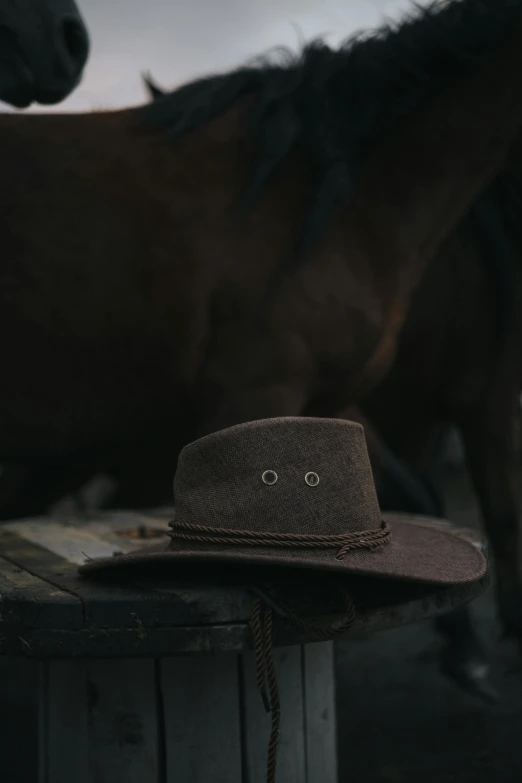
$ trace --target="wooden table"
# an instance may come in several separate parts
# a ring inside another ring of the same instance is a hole
[[[207,575],[207,585],[176,572],[176,583],[168,573],[135,574],[123,583],[80,579],[75,569],[87,558],[123,552],[163,538],[169,512],[142,515],[121,512],[70,522],[42,519],[7,523],[0,528],[0,656],[38,660],[40,759],[33,780],[46,783],[264,783],[266,745],[270,725],[255,684],[249,626],[252,598],[242,584],[219,584],[217,575]],[[281,694],[282,714],[278,783],[337,783],[333,646],[276,619],[274,627],[275,655]],[[348,583],[357,607],[357,618],[347,637],[378,631],[435,616],[476,597],[486,586],[487,578],[473,585],[437,589],[357,578]],[[338,597],[319,577],[286,573],[286,578],[270,576],[273,596],[288,603],[302,617],[323,621],[337,617],[341,610]],[[475,533],[453,529],[456,536],[468,536],[478,548],[483,544]],[[4,783],[21,783],[14,770]]]

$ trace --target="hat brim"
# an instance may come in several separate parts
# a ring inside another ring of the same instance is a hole
[[[169,548],[170,540],[166,539],[164,543],[114,557],[92,560],[79,567],[79,572],[84,575],[108,573],[116,570],[157,565],[218,564],[230,566],[261,566],[309,569],[318,571],[405,580],[436,585],[464,584],[480,580],[488,570],[483,542],[473,535],[456,528],[447,521],[402,514],[382,514],[391,529],[391,541],[373,551],[361,549],[350,553],[342,561],[336,560],[334,550],[317,550],[235,547],[209,545],[205,548],[184,543],[182,548]]]

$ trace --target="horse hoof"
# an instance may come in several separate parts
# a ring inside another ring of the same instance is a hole
[[[497,704],[500,700],[500,694],[490,682],[490,665],[486,660],[474,657],[465,657],[456,655],[453,649],[445,649],[440,656],[440,667],[443,674],[448,677],[466,692],[488,704]]]

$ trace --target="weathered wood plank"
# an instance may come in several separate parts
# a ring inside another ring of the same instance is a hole
[[[147,614],[139,601],[131,604],[127,618],[122,618],[125,623],[134,627],[117,628],[91,626],[77,631],[65,629],[21,627],[19,623],[3,622],[0,626],[0,654],[16,656],[43,658],[62,657],[159,657],[166,654],[240,652],[250,648],[251,638],[247,621],[230,624],[200,625],[181,625],[175,623],[170,627],[146,626]],[[434,602],[423,608],[405,605],[400,612],[396,609],[380,610],[370,613],[360,614],[354,630],[349,636],[353,638],[366,633],[404,624],[411,614],[411,622],[442,612],[448,606],[447,602],[437,606]],[[287,624],[277,623],[274,629],[274,645],[288,645],[312,641],[309,636]]]
[[[0,556],[0,598],[7,610],[6,615],[2,617],[2,623],[19,622],[29,626],[42,628],[49,627],[59,627],[65,629],[81,628],[83,621],[82,600],[54,586]],[[0,614],[2,613],[2,603],[0,604]]]
[[[174,585],[170,582],[156,583],[150,579],[138,580],[135,575],[117,574],[115,579],[105,582],[98,580],[81,578],[77,572],[77,565],[30,541],[0,529],[0,543],[3,555],[11,564],[37,575],[51,586],[74,596],[83,603],[85,626],[113,628],[130,627],[135,624],[136,612],[139,606],[139,620],[144,626],[154,627],[182,625],[192,623],[228,623],[249,617],[251,600],[243,589],[184,584]]]
[[[160,783],[161,760],[159,750],[155,674],[154,660],[131,661],[127,660],[103,660],[88,663],[86,680],[88,693],[89,783]],[[69,783],[76,778],[69,777]]]
[[[39,732],[38,722],[39,682],[39,666],[37,662],[20,659],[6,658],[0,656],[0,780],[4,783],[31,783],[38,780],[38,748]],[[19,750],[23,746],[23,753]]]
[[[88,696],[85,663],[81,661],[52,661],[41,665],[40,702],[40,783],[93,783],[89,777]]]
[[[154,585],[149,585],[149,589],[122,581],[115,580],[108,584],[94,580],[82,579],[77,573],[77,566],[44,549],[33,543],[9,534],[4,534],[1,539],[3,557],[21,568],[38,575],[41,579],[81,600],[84,614],[84,623],[87,627],[110,628],[131,627],[137,623],[148,627],[169,626],[202,621],[197,594],[192,600],[187,598],[186,591],[181,590],[179,594],[155,589]]]
[[[281,707],[281,721],[277,763],[278,779],[284,783],[301,783],[307,781],[304,726],[303,681],[301,647],[295,646],[274,650],[274,657],[279,687]],[[248,783],[265,783],[267,749],[271,722],[270,715],[265,712],[260,694],[256,686],[255,667],[253,654],[245,654],[243,675],[245,758]]]
[[[4,654],[33,658],[107,658],[117,657],[138,658],[155,657],[169,653],[183,654],[239,652],[249,646],[250,634],[248,626],[243,624],[200,627],[194,626],[170,628],[148,629],[137,627],[133,629],[85,629],[78,631],[42,630],[24,629],[22,636],[17,629],[12,630],[0,627],[0,649]]]
[[[40,695],[40,783],[132,783],[144,780],[148,783],[213,782],[264,783],[267,744],[270,717],[265,713],[256,687],[251,654],[238,672],[238,657],[229,655],[220,657],[172,658],[163,660],[158,666],[159,676],[155,678],[155,661],[53,661],[41,664]],[[331,643],[322,643],[306,649],[288,648],[275,652],[281,698],[282,718],[278,771],[280,783],[335,783],[335,721]],[[34,768],[20,767],[25,776],[16,783],[36,779],[36,761],[34,757]],[[24,702],[25,722],[28,714],[28,703]]]
[[[19,589],[13,587],[12,583],[0,573],[0,629],[4,629],[6,623],[7,624],[19,627],[38,627],[39,608],[37,602],[30,596],[26,595]],[[0,631],[0,653],[3,653],[2,644],[2,632]]]
[[[166,766],[166,783],[242,783],[239,683],[238,661],[236,656],[229,655],[212,658],[169,658],[161,661],[161,681],[165,720]]]
[[[335,696],[334,647],[333,641],[306,645],[302,648],[303,662],[303,678],[305,713],[305,735],[307,770],[306,783],[337,783],[338,778],[337,763],[336,710]]]
[[[3,528],[5,532],[11,533],[50,552],[68,562],[78,566],[84,563],[88,558],[101,557],[111,557],[119,546],[109,540],[104,539],[89,529],[88,525],[69,524],[45,518],[41,519],[36,518],[17,522],[7,523]]]

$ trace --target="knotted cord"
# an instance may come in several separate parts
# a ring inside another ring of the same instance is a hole
[[[229,529],[186,522],[176,519],[169,522],[169,530],[166,534],[174,541],[188,541],[196,543],[254,547],[289,547],[312,549],[326,549],[337,548],[336,559],[342,561],[349,552],[360,549],[368,549],[373,550],[390,540],[391,532],[387,523],[383,520],[380,527],[376,529],[358,532],[350,532],[332,535],[324,535],[297,533],[287,533]]]

